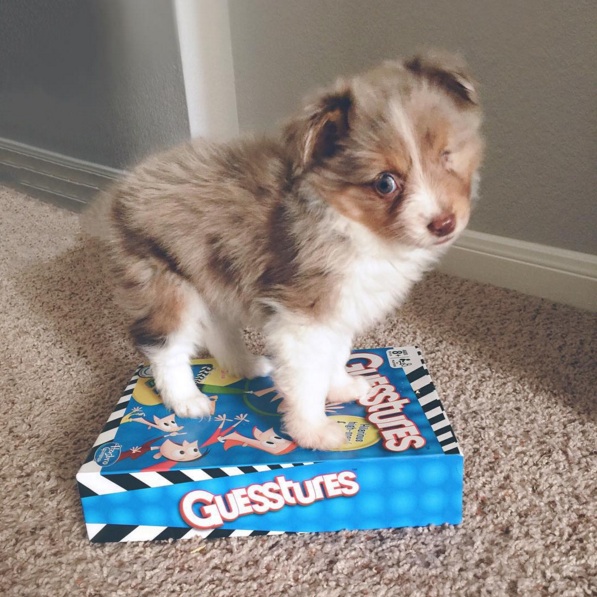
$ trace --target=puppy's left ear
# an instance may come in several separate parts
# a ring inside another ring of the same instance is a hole
[[[350,114],[354,101],[349,86],[339,86],[333,91],[325,93],[312,103],[308,104],[296,118],[287,123],[284,129],[284,139],[292,152],[298,168],[302,170],[335,154],[350,128]]]
[[[442,88],[449,93],[456,99],[464,104],[479,105],[479,99],[477,91],[477,84],[470,73],[464,60],[460,55],[434,51],[430,51],[423,55],[415,57],[405,62],[405,67],[415,75],[425,78],[432,83]]]

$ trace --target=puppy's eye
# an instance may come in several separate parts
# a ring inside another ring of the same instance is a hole
[[[379,195],[387,197],[397,194],[400,190],[400,184],[392,174],[388,173],[381,173],[376,179],[374,183],[374,187],[376,191]]]
[[[452,161],[452,152],[449,150],[446,150],[442,151],[440,156],[441,162],[444,167],[448,169],[450,169]]]

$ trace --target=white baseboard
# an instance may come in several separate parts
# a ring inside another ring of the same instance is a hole
[[[445,273],[518,291],[595,312],[597,311],[597,256],[557,248],[473,231],[465,231],[443,260],[439,269]]]
[[[98,191],[123,175],[123,171],[95,163],[85,161],[0,137],[0,180],[10,183],[28,193],[54,202],[72,209],[80,209],[92,199]]]

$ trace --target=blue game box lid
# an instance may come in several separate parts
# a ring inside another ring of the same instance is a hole
[[[354,350],[347,367],[350,374],[363,376],[371,386],[370,394],[358,402],[327,406],[327,414],[343,426],[346,432],[346,442],[339,450],[325,452],[302,449],[281,431],[280,396],[270,378],[242,379],[230,376],[211,358],[193,360],[192,366],[197,385],[212,401],[212,417],[202,420],[178,418],[163,405],[148,366],[142,365],[136,371],[79,472],[79,476],[86,473],[105,474],[178,471],[194,471],[193,477],[196,481],[204,470],[211,479],[216,470],[231,473],[230,469],[239,469],[239,473],[248,472],[247,467],[285,467],[324,461],[434,455],[461,454],[460,448],[419,349],[413,346]]]

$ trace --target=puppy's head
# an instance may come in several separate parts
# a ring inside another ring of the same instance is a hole
[[[482,160],[483,142],[480,131],[481,114],[475,85],[459,57],[428,55],[403,62],[389,62],[360,76],[339,81],[306,106],[301,114],[287,125],[284,132],[297,182],[324,199],[347,218],[359,222],[384,240],[417,247],[432,247],[449,243],[462,231],[468,222],[478,169]]]

